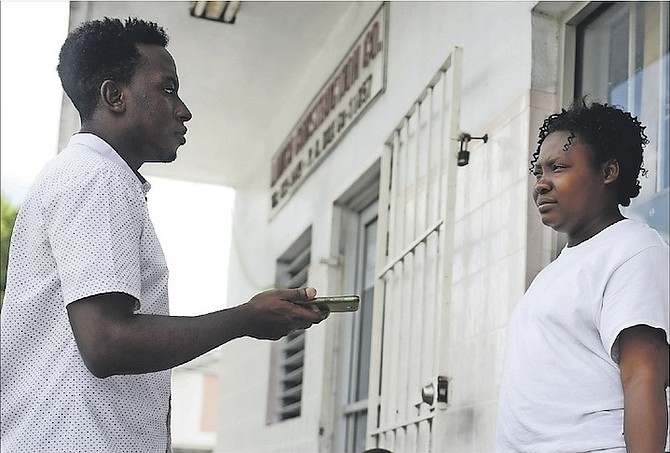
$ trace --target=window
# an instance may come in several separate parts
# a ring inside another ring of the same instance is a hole
[[[377,234],[377,202],[375,201],[356,215],[355,242],[355,292],[361,296],[361,305],[359,311],[351,317],[347,329],[346,343],[348,352],[345,356],[350,361],[346,366],[347,371],[346,396],[342,409],[345,443],[344,452],[362,452],[365,448],[367,417],[367,410],[369,383],[373,303]]]
[[[273,344],[271,371],[270,384],[271,382],[269,423],[300,417],[301,412],[303,375],[305,346],[305,330],[299,330],[290,334]],[[277,287],[294,288],[306,286],[308,278],[308,269],[310,264],[311,236],[311,229],[309,229],[277,260],[277,275],[276,279]]]
[[[377,258],[377,240],[379,181],[380,168],[378,160],[366,170],[334,203],[334,230],[332,250],[337,250],[339,283],[333,290],[358,294],[361,298],[359,311],[337,318],[337,356],[334,368],[337,378],[337,391],[334,409],[333,444],[332,452],[357,453],[365,450],[368,422],[369,385],[371,372],[375,361],[371,354],[373,341],[373,317],[380,314],[372,314],[379,308],[375,306],[374,292]]]
[[[625,215],[643,220],[658,230],[668,241],[669,217],[668,213],[670,177],[670,146],[668,134],[670,117],[668,35],[669,11],[668,2],[619,2],[602,5],[577,26],[577,61],[575,79],[575,97],[580,98],[587,94],[590,99],[621,106],[639,118],[646,127],[645,131],[650,141],[645,150],[644,165],[648,172],[647,178],[641,177],[642,192],[625,211]]]

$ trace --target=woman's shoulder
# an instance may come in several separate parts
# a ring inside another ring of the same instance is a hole
[[[632,219],[624,219],[609,226],[593,237],[574,247],[564,249],[561,255],[566,255],[565,259],[570,259],[570,261],[595,263],[599,266],[611,267],[616,268],[633,257],[641,253],[648,254],[661,258],[669,256],[668,244],[658,232],[643,222]]]
[[[653,262],[667,262],[670,258],[670,252],[668,244],[658,231],[654,229],[645,223],[634,219],[626,219],[617,223],[607,238],[607,246],[616,261],[623,263],[637,256],[641,259]]]
[[[659,232],[644,222],[633,219],[627,218],[612,226],[613,240],[621,241],[624,244],[635,246],[640,249],[652,246],[657,246],[663,248],[668,249],[668,244]]]

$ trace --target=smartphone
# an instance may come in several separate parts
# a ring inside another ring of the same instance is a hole
[[[360,298],[358,295],[341,295],[339,296],[325,296],[319,297],[306,301],[296,301],[297,304],[322,310],[328,309],[332,312],[353,312],[359,310]]]

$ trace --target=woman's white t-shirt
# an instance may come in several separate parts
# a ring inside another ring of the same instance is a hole
[[[656,231],[637,221],[626,219],[614,224],[577,246],[564,248],[559,257],[538,274],[515,309],[509,323],[498,413],[497,450],[503,452],[581,452],[601,450],[625,451],[623,431],[623,393],[618,362],[617,337],[622,330],[637,325],[645,325],[664,330],[668,340],[669,268],[668,245]]]

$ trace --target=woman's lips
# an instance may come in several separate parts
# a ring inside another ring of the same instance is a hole
[[[537,204],[537,208],[540,213],[545,212],[551,209],[556,203],[555,201],[546,199],[538,199]]]

